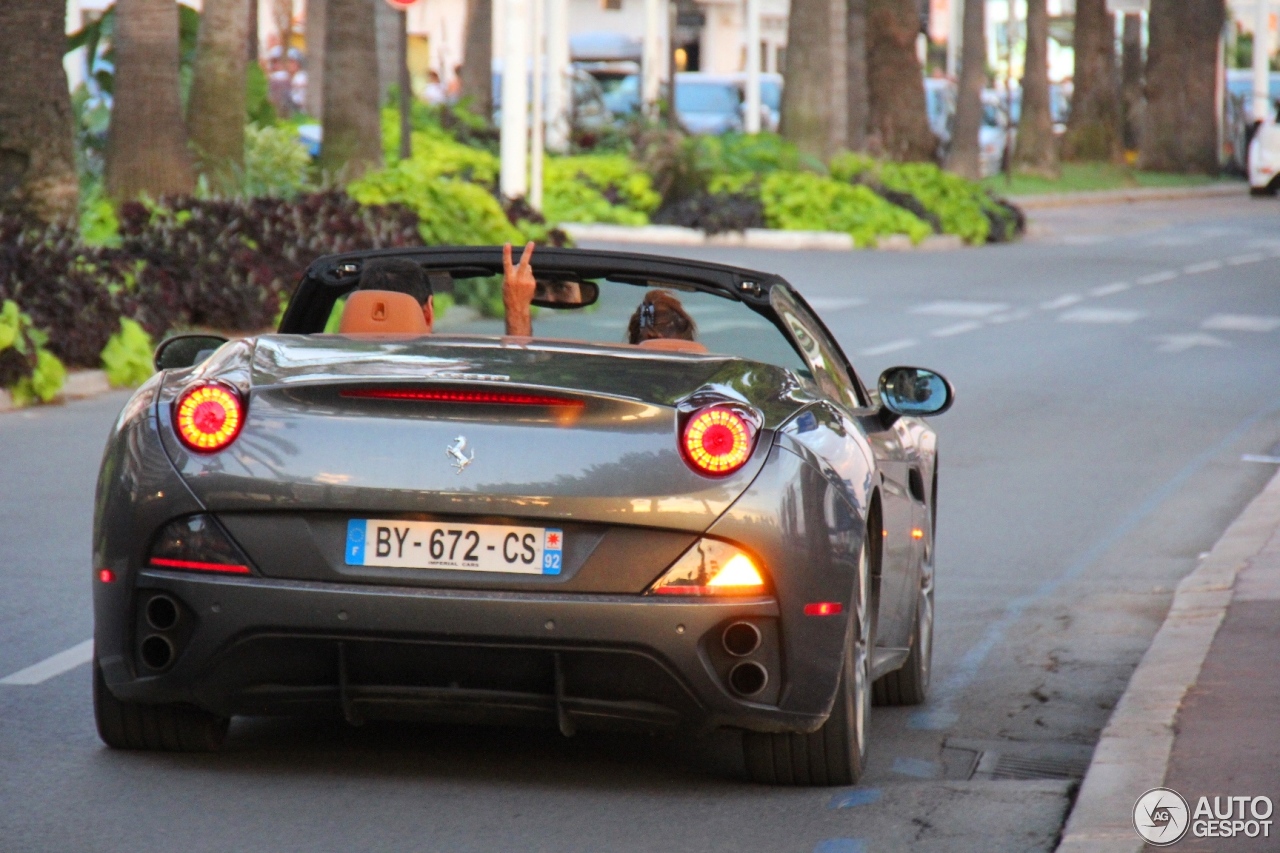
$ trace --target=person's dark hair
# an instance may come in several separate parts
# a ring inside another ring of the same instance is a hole
[[[630,319],[627,333],[628,341],[634,345],[646,340],[660,338],[680,339],[694,341],[697,329],[694,319],[685,311],[679,300],[668,290],[654,289],[648,292]]]
[[[375,258],[365,262],[357,289],[362,290],[381,290],[405,293],[414,297],[423,306],[432,295],[432,287],[422,268],[415,262],[402,258]]]

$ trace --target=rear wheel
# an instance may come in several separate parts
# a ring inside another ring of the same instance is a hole
[[[96,658],[93,663],[93,694],[95,718],[100,738],[109,747],[119,749],[184,752],[213,752],[221,746],[229,726],[229,720],[191,706],[174,704],[151,705],[121,701],[114,696],[106,685]]]
[[[866,732],[871,700],[870,655],[872,644],[869,604],[869,563],[868,546],[865,539],[860,558],[853,625],[832,712],[821,728],[810,734],[744,733],[743,746],[747,773],[753,781],[766,784],[823,786],[856,784],[863,773],[866,757]]]

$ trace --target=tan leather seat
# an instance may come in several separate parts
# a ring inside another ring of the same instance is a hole
[[[672,338],[653,338],[638,342],[638,346],[649,349],[664,351],[694,353],[708,353],[707,348],[702,344],[694,341]]]
[[[425,335],[429,333],[421,306],[415,298],[405,293],[377,290],[358,290],[349,294],[339,325],[339,334],[354,335]]]

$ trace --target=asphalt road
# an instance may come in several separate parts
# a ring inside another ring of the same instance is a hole
[[[10,676],[82,644],[91,634],[89,549],[93,491],[102,440],[125,395],[0,416],[0,851],[735,851],[844,852],[902,850],[1051,850],[1093,742],[1168,607],[1173,588],[1275,469],[1241,456],[1274,454],[1280,435],[1280,204],[1239,198],[1045,211],[1029,239],[1013,246],[932,253],[845,253],[659,249],[778,271],[791,279],[823,314],[868,383],[890,364],[919,364],[944,372],[958,388],[957,407],[939,419],[941,472],[934,697],[920,709],[873,709],[870,771],[859,789],[769,789],[742,782],[732,734],[694,740],[400,725],[344,726],[293,721],[236,720],[225,752],[212,757],[112,753],[99,744],[93,728],[87,668],[82,647],[20,679]]]

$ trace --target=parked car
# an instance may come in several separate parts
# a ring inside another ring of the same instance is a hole
[[[930,127],[939,140],[938,155],[939,162],[944,160],[950,148],[956,105],[956,84],[949,79],[929,77],[924,80],[927,114]]]
[[[1222,158],[1225,169],[1238,174],[1249,174],[1249,154],[1256,123],[1253,113],[1253,75],[1250,69],[1228,69],[1226,73],[1223,122],[1224,132]],[[1269,77],[1269,96],[1274,106],[1280,103],[1280,72],[1272,72]]]
[[[1008,110],[1008,99],[1005,92],[993,89],[987,89],[983,91],[982,104],[982,122],[979,133],[979,148],[982,177],[988,177],[1000,173],[1006,164],[1006,159],[1016,141],[1016,124],[1011,123]]]
[[[780,126],[783,85],[783,76],[779,73],[762,72],[760,76],[761,108],[761,129],[766,131],[777,132]],[[745,104],[747,76],[746,72],[738,72],[727,76],[739,84],[743,92],[744,108]]]
[[[582,69],[574,67],[572,73],[570,121],[575,129],[596,133],[606,130],[615,124],[614,115],[607,105],[600,85],[594,77]],[[496,125],[501,125],[503,71],[495,65],[492,76],[493,120]],[[529,96],[532,100],[532,80],[530,76]],[[551,121],[553,116],[545,115],[546,121]]]
[[[743,93],[741,85],[730,75],[713,75],[700,72],[683,72],[676,75],[675,98],[675,111],[678,122],[690,133],[716,135],[734,131],[740,132],[744,129],[743,114]]]
[[[759,782],[787,785],[853,785],[865,766],[872,699],[887,705],[919,705],[928,695],[934,615],[937,435],[924,418],[947,410],[954,392],[942,375],[916,367],[890,367],[870,393],[822,322],[790,284],[775,274],[665,256],[541,248],[533,262],[541,336],[513,341],[485,320],[431,335],[419,302],[406,294],[356,289],[367,261],[391,257],[420,265],[437,287],[502,280],[503,254],[496,246],[348,253],[314,261],[292,296],[278,332],[232,341],[206,334],[172,337],[156,351],[157,374],[130,397],[107,440],[95,506],[93,708],[102,740],[114,749],[207,751],[219,748],[235,715],[276,715],[542,725],[561,730],[622,727],[690,733],[739,729],[746,773]],[[624,328],[661,299],[663,313],[648,316],[655,335],[677,309],[690,319],[685,335],[620,343]],[[336,314],[340,333],[323,333]]]

